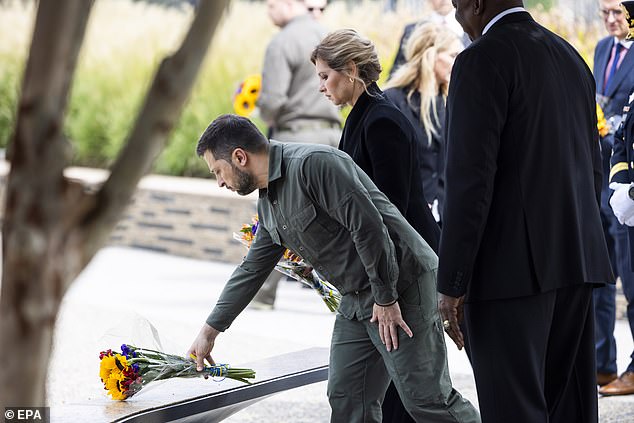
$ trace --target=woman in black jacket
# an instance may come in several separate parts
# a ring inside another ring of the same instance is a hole
[[[345,123],[339,149],[347,153],[364,170],[377,186],[399,210],[411,225],[425,240],[437,253],[440,232],[439,227],[433,217],[424,194],[420,170],[418,149],[421,142],[412,124],[392,102],[387,99],[376,83],[382,70],[372,41],[363,38],[352,30],[339,30],[328,35],[315,49],[311,57],[320,80],[320,91],[337,106],[351,105],[352,109]],[[392,382],[388,389],[382,406],[383,422],[413,422],[403,405]]]
[[[354,30],[341,30],[329,34],[314,50],[311,59],[315,65],[320,81],[320,90],[336,105],[353,105],[344,127],[339,149],[350,155],[397,208],[434,251],[438,252],[439,229],[426,202],[419,170],[418,148],[420,141],[411,123],[385,96],[376,83],[381,70],[375,48],[371,41],[362,38]]]
[[[455,58],[463,48],[463,44],[457,35],[445,26],[434,23],[425,23],[418,26],[411,34],[405,48],[406,63],[398,68],[386,85],[385,95],[399,108],[412,124],[420,140],[419,147],[420,173],[427,203],[431,206],[435,218],[439,222],[444,196],[444,127],[445,105],[451,72]]]

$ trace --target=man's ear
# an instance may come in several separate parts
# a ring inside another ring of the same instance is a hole
[[[237,148],[235,149],[234,149],[231,156],[232,160],[236,165],[244,167],[247,164],[248,160],[248,155],[246,151],[241,148]]]
[[[480,15],[484,12],[485,5],[484,4],[486,0],[474,0],[473,5],[473,13],[475,16]]]

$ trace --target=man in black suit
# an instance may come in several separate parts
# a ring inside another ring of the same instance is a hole
[[[523,7],[522,0],[453,0],[457,18],[474,42],[459,55],[453,68],[447,106],[447,148],[446,191],[438,277],[439,307],[445,329],[460,349],[465,345],[458,321],[464,316],[483,422],[594,422],[598,421],[593,326],[592,287],[614,281],[598,212],[602,173],[596,122],[594,77],[572,45],[536,23]]]

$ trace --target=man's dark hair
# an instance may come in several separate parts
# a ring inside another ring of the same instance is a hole
[[[215,160],[221,159],[226,161],[231,162],[231,154],[237,148],[241,148],[250,153],[261,153],[266,151],[269,144],[267,139],[249,119],[231,114],[224,114],[215,119],[207,128],[202,135],[198,142],[196,150],[198,156],[202,157],[207,150],[210,150]]]

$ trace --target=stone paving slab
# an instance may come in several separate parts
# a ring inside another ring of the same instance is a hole
[[[149,347],[154,340],[149,329],[148,321],[155,327],[165,351],[184,355],[216,301],[225,282],[235,265],[181,258],[153,252],[128,248],[110,247],[102,250],[73,285],[65,297],[58,320],[48,382],[48,403],[53,407],[80,402],[87,403],[103,401],[105,395],[98,377],[98,352],[102,349],[117,348],[123,341]],[[297,283],[285,282],[280,284],[276,309],[272,311],[245,310],[228,330],[217,339],[213,356],[216,361],[241,364],[313,347],[328,347],[335,317],[311,290],[302,288]],[[328,422],[329,408],[326,396],[326,383],[322,382],[275,395],[255,404],[225,420],[229,423]],[[458,351],[447,337],[450,372],[456,388],[477,406],[477,396],[470,366],[464,352]],[[634,422],[634,396],[599,398],[600,423]],[[634,349],[627,321],[617,321],[618,364],[620,372],[627,366],[630,352]],[[168,394],[176,385],[169,381],[149,385],[134,398]],[[193,380],[195,384],[216,382]]]

